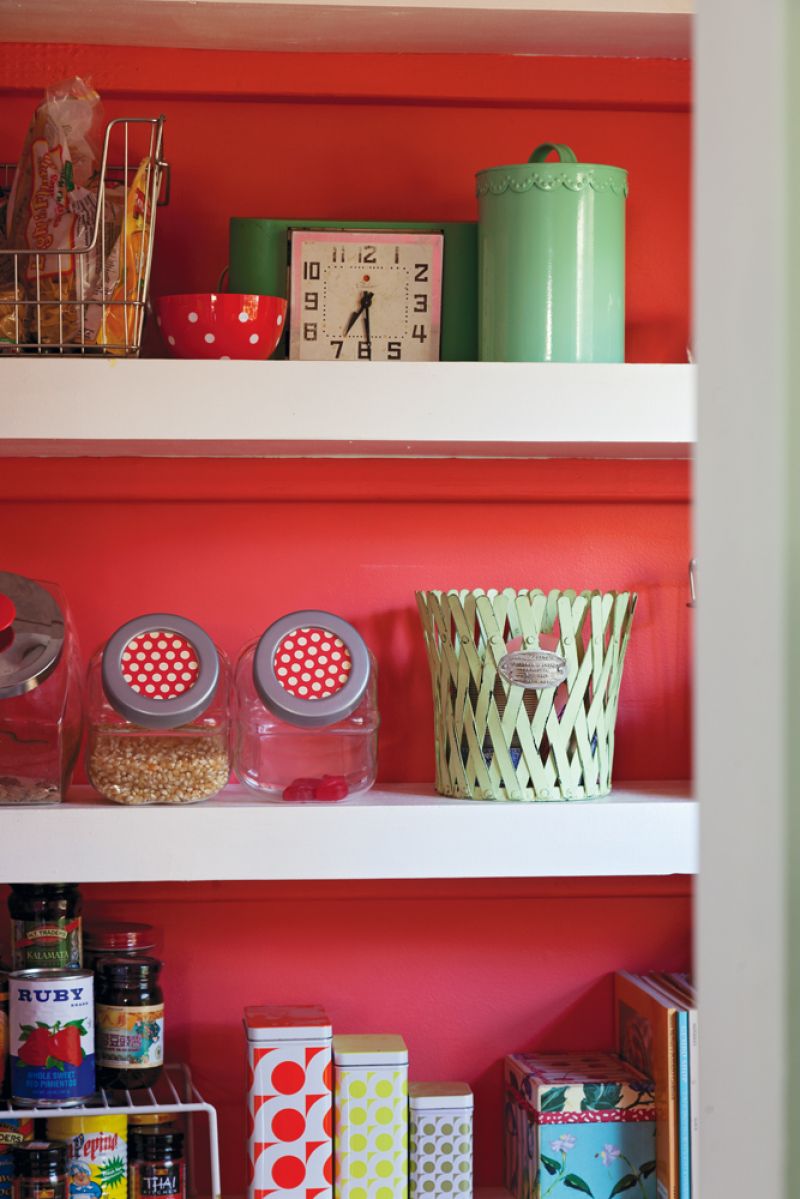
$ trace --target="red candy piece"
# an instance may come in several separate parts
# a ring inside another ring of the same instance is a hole
[[[336,801],[345,798],[349,793],[349,788],[346,779],[342,776],[324,775],[321,781],[317,782],[314,791],[314,799],[321,801]]]
[[[316,789],[320,782],[318,778],[297,778],[283,790],[283,799],[289,801],[302,801],[313,800],[316,796]]]

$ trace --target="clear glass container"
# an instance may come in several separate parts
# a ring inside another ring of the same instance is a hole
[[[64,596],[56,585],[0,571],[0,805],[34,805],[58,803],[65,798],[80,745],[82,732],[81,668],[79,647]]]
[[[177,615],[151,614],[126,623],[93,657],[89,665],[87,696],[88,732],[85,769],[92,785],[104,798],[123,804],[175,804],[199,802],[213,797],[226,785],[230,774],[229,731],[229,667],[224,655],[199,626]]]
[[[366,791],[376,782],[379,717],[377,694],[377,668],[375,659],[355,629],[333,614],[305,610],[285,617],[271,626],[260,639],[244,647],[236,668],[234,690],[234,765],[237,776],[246,785],[271,798],[306,801],[340,800]]]

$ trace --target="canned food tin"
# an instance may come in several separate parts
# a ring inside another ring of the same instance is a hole
[[[93,975],[88,971],[72,970],[30,969],[12,972],[9,979],[9,1041],[12,1099],[23,1106],[61,1107],[78,1105],[95,1091],[95,1060]]]
[[[63,1140],[68,1145],[69,1199],[127,1199],[127,1117],[123,1115],[102,1115],[98,1116],[77,1116],[52,1118],[47,1121],[47,1132],[50,1139]]]
[[[32,1139],[34,1127],[33,1119],[13,1119],[0,1116],[0,1199],[11,1199],[13,1190],[14,1166],[13,1151],[16,1146]]]

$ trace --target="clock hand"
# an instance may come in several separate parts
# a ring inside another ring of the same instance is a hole
[[[361,293],[359,307],[350,315],[344,331],[346,337],[358,319],[371,303],[374,293],[367,291]]]
[[[364,319],[366,339],[367,340],[368,358],[371,359],[372,348],[371,343],[370,318],[370,309],[372,298],[372,293],[366,293],[364,301]]]

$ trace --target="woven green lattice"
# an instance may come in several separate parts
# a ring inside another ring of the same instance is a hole
[[[441,793],[452,797],[504,800],[570,800],[606,795],[611,788],[615,725],[623,667],[637,596],[628,592],[507,590],[497,591],[417,592],[433,686],[436,751],[436,788]],[[553,649],[567,661],[567,679],[556,688],[528,689],[507,682],[498,671],[498,663],[509,650]]]

